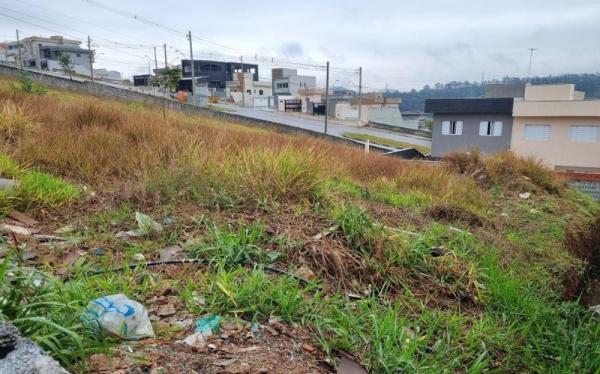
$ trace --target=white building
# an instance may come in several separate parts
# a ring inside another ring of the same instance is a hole
[[[226,82],[226,98],[237,104],[247,107],[269,107],[274,106],[274,102],[271,82],[265,81],[255,81],[253,74],[249,72],[245,73],[238,72],[240,73],[236,73],[235,80]]]
[[[309,89],[316,88],[316,76],[308,76],[298,75],[297,70],[295,69],[290,69],[278,68],[276,69],[272,69],[272,91],[275,96],[285,96],[296,95],[299,90],[307,88]]]
[[[68,39],[61,36],[41,37],[34,36],[22,39],[19,44],[15,41],[6,43],[7,45],[5,56],[7,61],[19,64],[21,59],[24,67],[53,71],[62,71],[59,61],[59,56],[64,53],[70,55],[73,66],[74,73],[89,76],[91,75],[91,67],[89,50],[81,48],[81,41]],[[92,62],[94,52],[92,50]]]

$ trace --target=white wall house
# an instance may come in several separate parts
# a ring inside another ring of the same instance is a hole
[[[236,80],[226,82],[226,98],[233,101],[234,103],[248,107],[253,107],[257,108],[264,107],[264,108],[274,106],[274,101],[272,93],[272,86],[271,82],[265,81],[254,81],[252,73],[237,73],[235,79]]]

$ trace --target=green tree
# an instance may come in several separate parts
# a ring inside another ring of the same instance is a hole
[[[69,75],[69,76],[72,80],[72,75],[74,67],[74,63],[71,58],[71,56],[67,53],[62,52],[59,56],[59,63],[64,73]]]
[[[176,88],[178,84],[181,79],[182,72],[180,67],[169,68],[167,67],[163,73],[160,78],[160,82],[170,93]]]

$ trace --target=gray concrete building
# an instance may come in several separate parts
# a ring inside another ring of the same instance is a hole
[[[513,120],[512,114],[513,108],[513,98],[474,98],[470,99],[427,99],[425,105],[425,112],[433,114],[432,141],[432,157],[442,157],[452,152],[468,151],[477,148],[483,153],[490,154],[510,149]]]
[[[316,88],[316,76],[308,76],[298,75],[296,69],[275,68],[277,69],[272,69],[272,77],[273,93],[276,102],[278,96],[293,96],[297,94],[300,89],[307,89]]]

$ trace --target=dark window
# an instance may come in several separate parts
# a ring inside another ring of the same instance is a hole
[[[81,55],[82,54],[78,53],[77,52],[76,57],[81,57]]]
[[[263,90],[259,90],[259,95],[263,95],[264,94]]]
[[[248,89],[246,92],[251,95],[252,94],[252,90]]]

